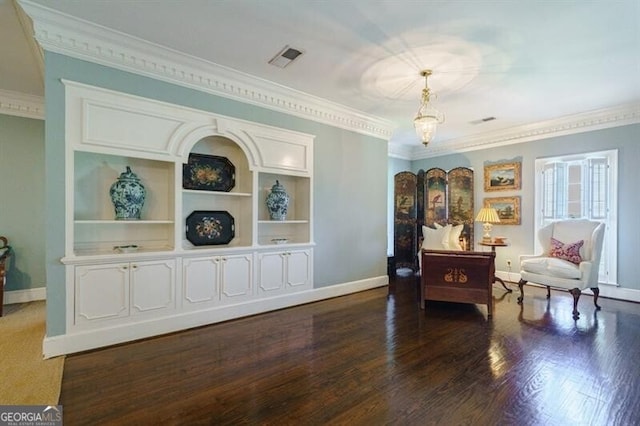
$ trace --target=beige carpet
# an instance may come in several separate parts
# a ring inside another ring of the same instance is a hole
[[[64,362],[64,357],[60,357],[44,360],[42,354],[42,345],[45,332],[45,301],[39,301],[21,304],[4,306],[4,316],[0,318],[0,405],[57,405],[59,400]]]

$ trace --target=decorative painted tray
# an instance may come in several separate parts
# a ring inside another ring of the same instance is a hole
[[[193,153],[189,155],[188,163],[183,165],[183,188],[197,190],[229,192],[235,185],[235,166],[225,157]]]
[[[235,225],[233,216],[228,211],[210,211],[198,210],[191,213],[186,220],[186,239],[196,246],[207,245],[214,245],[227,244],[235,237]]]

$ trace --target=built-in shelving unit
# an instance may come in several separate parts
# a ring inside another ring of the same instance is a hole
[[[193,211],[203,210],[228,211],[235,220],[235,237],[226,247],[251,247],[253,238],[252,231],[252,199],[253,193],[252,180],[252,174],[245,154],[239,145],[228,138],[219,136],[208,136],[197,141],[189,153],[210,155],[227,158],[235,169],[235,183],[229,191],[222,191],[182,189],[182,224]],[[211,248],[204,246],[195,246],[186,239],[183,231],[181,247],[186,250],[199,250]]]
[[[72,194],[73,202],[73,251],[69,255],[76,256],[113,253],[115,246],[136,245],[148,251],[165,251],[174,249],[173,233],[175,224],[174,217],[175,194],[174,185],[174,163],[141,158],[82,151],[74,151]],[[128,165],[139,177],[146,190],[146,200],[142,211],[141,220],[115,220],[115,212],[109,193],[110,187]]]
[[[312,151],[313,136],[229,118],[72,82],[65,81],[66,89],[66,252],[62,262],[66,265],[67,289],[67,335],[83,334],[78,342],[81,350],[209,323],[219,311],[233,307],[238,316],[256,309],[236,307],[267,297],[271,298],[313,288]],[[108,190],[128,166],[146,188],[146,198],[140,220],[117,220]],[[187,220],[193,212],[220,212],[233,218],[235,232],[230,240],[210,244],[187,237]],[[219,189],[184,183],[184,171],[190,171],[190,156],[223,162],[233,172],[233,184]],[[277,179],[291,197],[286,221],[270,220],[265,199]],[[114,250],[120,246],[135,246],[130,250]],[[127,332],[114,332],[125,327]]]
[[[311,190],[309,177],[282,174],[263,173],[259,174],[259,200],[265,200],[276,180],[283,186],[290,197],[288,212],[285,220],[270,220],[268,211],[264,202],[260,203],[258,215],[258,245],[265,245],[274,244],[273,240],[285,239],[290,243],[306,243],[310,241]]]

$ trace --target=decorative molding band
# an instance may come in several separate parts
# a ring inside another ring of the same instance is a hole
[[[2,90],[0,88],[0,114],[16,116],[37,119],[44,119],[44,98],[38,96],[23,94],[17,92]]]
[[[635,103],[612,108],[575,114],[545,121],[484,134],[446,141],[436,141],[431,143],[428,148],[420,147],[413,147],[412,160],[435,157],[450,154],[454,152],[459,153],[533,141],[538,140],[627,125],[640,123],[640,104]]]
[[[35,37],[45,50],[118,69],[269,109],[387,140],[392,136],[393,124],[383,119],[366,115],[354,109],[213,63],[104,27],[61,13],[27,0],[21,0],[20,4],[34,21]]]

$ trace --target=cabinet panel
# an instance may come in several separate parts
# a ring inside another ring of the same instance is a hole
[[[64,80],[65,87],[66,119],[66,143],[85,150],[98,149],[119,150],[124,152],[133,151],[157,155],[170,155],[171,143],[176,134],[184,124],[203,115],[158,101],[85,85],[70,81]]]
[[[293,170],[303,172],[308,172],[311,167],[310,160],[310,144],[293,141],[285,141],[260,135],[262,136],[256,138],[259,145],[262,156],[263,166],[269,168],[289,170]]]
[[[259,293],[266,294],[274,294],[286,291],[291,288],[302,288],[311,284],[312,258],[312,254],[311,250],[290,250],[277,252],[269,253],[260,253],[258,257],[259,261],[258,275],[258,281]]]
[[[142,262],[132,263],[130,267],[132,308],[133,314],[164,309],[171,309],[175,307],[175,260],[166,260],[155,262]]]
[[[293,251],[288,253],[287,260],[287,287],[303,287],[310,283],[311,275],[310,277],[311,267],[311,252],[306,250],[304,251]]]
[[[185,259],[183,262],[183,306],[195,306],[210,305],[219,301],[219,285],[220,261],[218,257],[208,257],[204,258]]]
[[[80,266],[75,268],[75,317],[76,323],[90,321],[129,316],[129,267],[127,262],[118,264]]]
[[[281,252],[275,253],[260,253],[258,256],[259,262],[258,283],[259,293],[275,293],[284,290],[285,276],[286,272],[285,267],[285,253]]]
[[[217,256],[189,259],[185,259],[183,268],[184,294],[183,306],[196,306],[201,307],[213,305],[220,301],[239,300],[244,300],[252,297],[253,293],[252,289],[253,280],[252,271],[253,259],[251,254]]]
[[[252,297],[252,267],[253,263],[251,253],[246,255],[224,256],[221,262],[221,295],[223,300],[243,300]]]
[[[183,123],[183,121],[172,119],[168,117],[156,115],[146,112],[124,110],[125,106],[120,105],[116,108],[109,105],[101,104],[97,101],[84,103],[85,125],[83,133],[84,137],[82,141],[85,144],[117,148],[132,149],[157,153],[167,154],[169,150],[169,142],[172,136]]]

